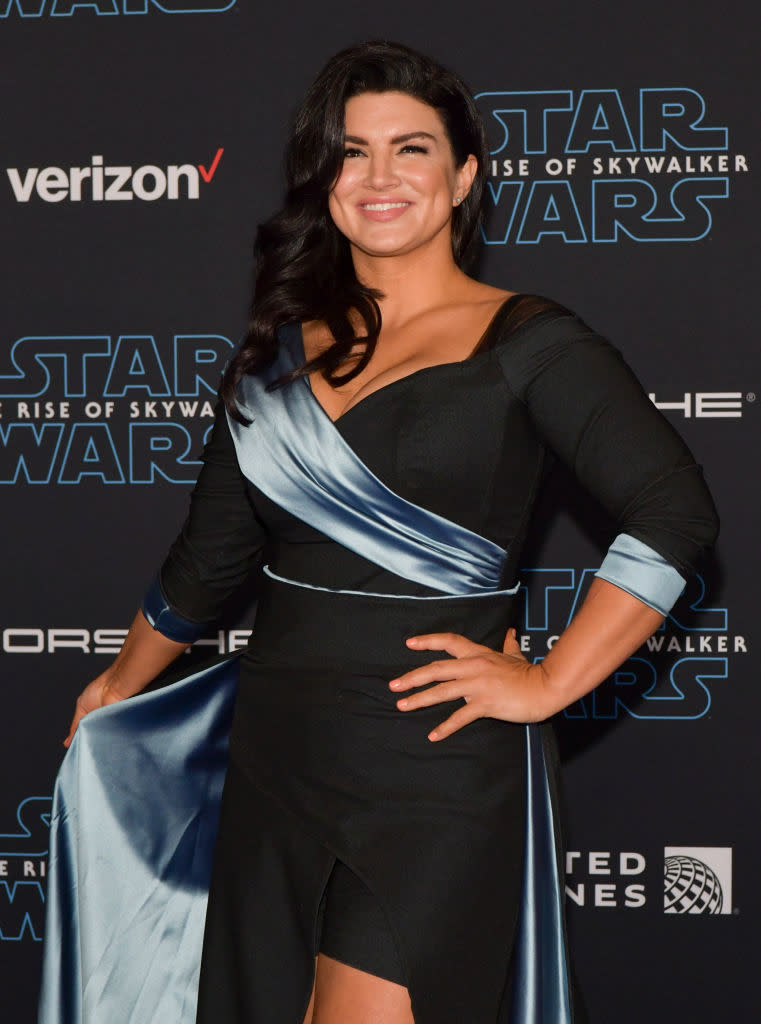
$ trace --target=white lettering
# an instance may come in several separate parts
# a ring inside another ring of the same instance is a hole
[[[645,857],[641,854],[637,852],[621,852],[619,855],[619,870],[621,875],[633,875],[640,874],[645,870],[646,864]]]
[[[658,402],[654,393],[649,393],[649,397],[658,410],[683,410],[685,418],[690,418],[692,414],[692,401],[690,393],[685,393],[683,402]]]
[[[38,173],[38,168],[32,167],[27,170],[22,182],[19,172],[16,168],[8,168],[7,173],[17,202],[28,202],[33,191]]]
[[[123,189],[123,187],[129,180],[131,174],[132,168],[128,166],[109,166],[104,169],[106,174],[114,179],[108,186],[105,195],[105,201],[119,201],[130,200],[134,197],[132,191]]]
[[[72,167],[70,170],[70,199],[73,201],[81,201],[81,187],[82,181],[91,178],[91,167]]]
[[[104,198],[103,183],[103,159],[102,155],[92,156],[92,173],[91,177],[92,183],[92,199],[95,201],[102,201]]]
[[[144,165],[135,170],[132,180],[132,188],[137,198],[147,201],[153,201],[158,199],[166,193],[167,177],[162,169],[154,165]],[[153,178],[153,185],[150,189],[145,182],[146,178]]]
[[[572,900],[577,906],[585,906],[585,883],[578,883],[575,890],[571,887],[566,885],[565,890],[566,896]]]
[[[731,392],[709,393],[698,392],[695,396],[695,416],[702,418],[738,418],[742,416],[742,394],[738,392]]]
[[[171,200],[179,199],[179,182],[181,177],[185,177],[187,184],[187,199],[199,199],[199,188],[200,182],[198,168],[190,163],[181,165],[170,165],[167,169],[167,198]]]
[[[228,632],[228,652],[232,652],[239,649],[245,648],[252,633],[252,629],[235,629]]]
[[[59,648],[73,648],[81,650],[84,653],[89,653],[89,647],[90,633],[88,629],[70,628],[53,628],[48,630],[48,641],[47,648],[49,653],[54,653]]]
[[[589,873],[595,875],[608,875],[611,873],[609,860],[610,854],[606,852],[589,852]]]
[[[655,157],[645,156],[644,158],[647,169],[651,173],[661,173],[665,160],[665,156]]]
[[[616,907],[616,884],[596,883],[594,887],[594,905],[597,907]]]
[[[94,653],[99,654],[118,654],[122,646],[127,634],[127,629],[103,629],[99,628],[93,632]]]
[[[68,196],[69,190],[69,179],[67,173],[60,167],[49,167],[42,170],[37,176],[36,187],[37,194],[44,202],[60,202]]]
[[[644,906],[646,901],[644,885],[638,883],[632,884],[626,886],[624,891],[625,895],[624,906],[631,908],[638,908]]]
[[[21,628],[9,628],[3,630],[3,651],[7,653],[42,653],[45,646],[43,629],[31,628],[27,629]]]

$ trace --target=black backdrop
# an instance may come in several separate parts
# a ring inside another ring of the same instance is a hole
[[[758,406],[759,362],[752,316],[755,281],[756,49],[749,4],[677,3],[496,5],[480,1],[431,7],[388,0],[375,11],[329,0],[269,5],[222,0],[0,0],[3,168],[0,172],[4,311],[0,357],[0,480],[2,489],[2,787],[0,791],[0,927],[3,1021],[24,1024],[34,1019],[41,944],[48,803],[73,700],[83,683],[104,667],[183,515],[219,367],[245,323],[253,227],[279,201],[281,145],[296,101],[329,54],[364,37],[396,38],[431,53],[463,74],[481,97],[496,159],[481,276],[504,287],[545,293],[573,308],[617,343],[703,463],[725,524],[719,549],[656,638],[582,706],[571,708],[558,722],[566,764],[569,918],[576,965],[594,1024],[758,1019],[752,951],[758,952],[758,772],[751,767],[759,702],[754,673]],[[550,492],[526,561],[526,643],[537,658],[562,628],[611,534],[568,481],[557,480]],[[208,638],[214,647],[239,642],[232,621]],[[670,911],[664,912],[664,864],[668,869]]]

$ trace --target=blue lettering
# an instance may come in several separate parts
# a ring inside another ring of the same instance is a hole
[[[129,389],[142,389],[150,396],[170,396],[169,386],[153,336],[133,336],[127,335],[119,337],[103,392],[105,397],[123,397]]]
[[[14,423],[5,428],[0,425],[0,484],[12,484],[17,482],[22,473],[28,484],[46,484],[50,482],[54,462],[60,445],[63,429],[62,424],[46,424],[42,425]]]
[[[217,335],[176,335],[174,339],[175,396],[197,396],[204,390],[216,394],[219,388],[221,372],[230,356],[233,345],[227,338]]]
[[[485,222],[481,230],[485,244],[507,244],[524,185],[524,182],[499,182],[496,187],[492,181],[487,181],[487,189],[493,203],[485,212]]]
[[[712,225],[712,214],[705,200],[727,198],[729,194],[728,178],[684,178],[674,184],[665,200],[661,200],[655,188],[650,182],[640,179],[607,179],[593,181],[592,215],[593,225],[593,242],[616,242],[623,235],[640,242],[679,241],[696,241],[708,235]]]
[[[701,127],[705,113],[705,101],[699,92],[688,88],[674,88],[654,89],[646,88],[640,90],[640,148],[645,151],[664,151],[669,141],[683,150],[726,150],[728,146],[728,129],[715,127]]]
[[[40,882],[24,881],[9,882],[0,880],[0,893],[4,893],[7,901],[1,901],[2,909],[0,919],[0,941],[21,941],[27,932],[34,941],[42,941],[42,923],[45,898]]]
[[[153,484],[158,477],[173,483],[191,484],[195,482],[201,463],[188,457],[192,442],[190,433],[183,425],[171,423],[139,423],[130,425],[130,453],[131,483]]]
[[[703,602],[706,596],[706,586],[704,578],[697,574],[688,578],[685,590],[668,618],[677,628],[687,631],[714,632],[726,632],[728,628],[728,608],[720,608],[706,607]],[[688,622],[682,622],[682,609],[688,609],[691,614]]]
[[[220,13],[228,10],[234,6],[237,0],[121,0],[121,8],[117,0],[51,0],[46,5],[46,0],[4,0],[0,0],[0,18],[8,18],[13,10],[23,18],[38,18],[46,14],[56,17],[69,17],[81,9],[89,9],[97,16],[101,15],[110,16],[118,14],[133,15],[146,15],[150,8],[168,14]]]
[[[548,138],[548,115],[554,112],[567,112],[573,110],[573,93],[569,90],[553,91],[501,92],[486,92],[478,94],[476,98],[487,128],[492,127],[495,120],[500,128],[497,144],[491,151],[492,156],[507,151],[513,153],[542,154],[547,152]]]
[[[0,858],[22,857],[31,858],[44,858],[48,852],[50,817],[52,802],[51,797],[27,797],[18,804],[16,818],[19,827],[17,831],[8,833],[0,833]]]
[[[526,581],[520,588],[524,598],[524,630],[529,631],[549,631],[551,623],[557,621],[560,614],[565,625],[569,619],[568,606],[573,607],[573,594],[576,588],[576,571],[570,568],[554,569],[523,569],[521,575]],[[557,599],[552,600],[555,593],[561,593],[562,613],[557,612]]]
[[[589,718],[591,704],[591,718],[616,720],[622,711],[634,718],[654,720],[694,720],[703,717],[711,707],[711,693],[705,681],[711,679],[723,679],[728,677],[728,658],[681,658],[672,666],[664,687],[658,692],[658,676],[655,665],[649,660],[639,657],[631,657],[590,695],[565,710],[564,715],[568,718]]]
[[[50,16],[71,16],[77,8],[93,8],[97,15],[115,15],[120,13],[115,0],[52,0],[50,11]]]
[[[565,153],[587,153],[592,145],[605,145],[610,147],[613,152],[630,152],[635,150],[635,144],[618,90],[582,90],[565,147]]]
[[[569,181],[535,181],[531,187],[521,223],[516,238],[516,244],[537,244],[544,235],[559,235],[567,243],[587,242],[586,237],[577,205]]]
[[[79,484],[84,477],[100,477],[103,483],[112,484],[125,482],[109,427],[102,423],[79,423],[73,425],[58,477],[58,482],[62,484]]]
[[[11,363],[16,372],[9,374],[0,374],[0,397],[38,397],[47,391],[51,383],[49,361],[59,360],[63,373],[64,397],[83,397],[88,393],[87,384],[88,360],[110,355],[111,349],[110,339],[106,336],[84,336],[34,337],[30,336],[18,339],[11,348]]]

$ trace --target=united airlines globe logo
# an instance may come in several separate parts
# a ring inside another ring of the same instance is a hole
[[[721,914],[724,909],[724,896],[719,878],[709,865],[693,856],[681,854],[666,857],[664,863],[664,912],[674,914]]]

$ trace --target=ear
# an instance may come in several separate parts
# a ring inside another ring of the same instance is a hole
[[[463,200],[467,195],[470,189],[478,168],[478,162],[475,155],[470,154],[466,159],[462,166],[457,169],[455,180],[455,197],[462,197]]]

